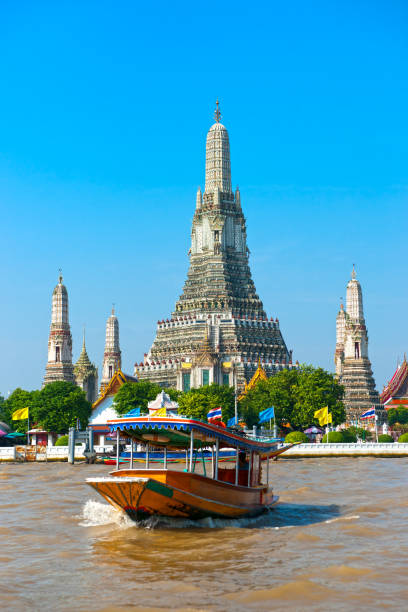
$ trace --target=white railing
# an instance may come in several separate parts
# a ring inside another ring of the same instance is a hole
[[[68,458],[68,446],[48,446],[46,453],[47,460],[64,460]],[[84,458],[85,444],[75,445],[75,458]]]
[[[98,454],[105,454],[113,451],[114,450],[114,446],[112,445],[106,445],[102,446],[98,445],[99,446],[94,446],[94,451]],[[130,450],[130,445],[129,447],[129,452]]]
[[[16,449],[13,445],[13,447],[0,447],[0,461],[15,461],[16,459]]]
[[[366,443],[305,443],[299,444],[286,451],[283,456],[296,456],[319,455],[384,455],[408,455],[408,443],[382,443],[368,442]]]

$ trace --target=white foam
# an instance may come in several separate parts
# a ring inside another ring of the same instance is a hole
[[[339,521],[344,520],[357,520],[361,517],[358,515],[349,515],[351,516],[346,516],[334,518],[335,519],[326,520],[325,523],[328,524]]]
[[[80,525],[85,527],[106,525],[111,524],[115,524],[121,527],[128,527],[134,525],[133,521],[125,514],[117,510],[110,505],[92,500],[88,500],[83,507]]]
[[[129,518],[125,513],[118,510],[108,504],[92,500],[88,500],[83,506],[82,513],[79,517],[81,526],[85,527],[100,526],[112,524],[122,528],[137,527],[135,528],[153,529],[157,528],[172,529],[200,528],[209,529],[236,528],[261,527],[268,527],[268,521],[271,514],[267,513],[255,518],[225,519],[210,518],[210,517],[198,520],[183,519],[179,519],[167,517],[153,516],[147,519],[136,522]]]

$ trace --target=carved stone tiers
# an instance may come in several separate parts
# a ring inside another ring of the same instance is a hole
[[[56,381],[64,381],[75,382],[72,360],[72,339],[69,322],[68,305],[68,295],[66,287],[62,282],[62,276],[60,275],[58,283],[53,291],[52,298],[52,318],[48,346],[48,358],[43,385]]]
[[[85,339],[85,333],[84,333],[82,350],[79,358],[74,368],[74,372],[76,383],[86,394],[86,399],[92,403],[96,401],[98,394],[98,371],[94,364],[91,363],[86,350]]]
[[[346,312],[342,304],[337,316],[335,361],[336,373],[341,383],[345,388],[345,395],[344,402],[349,422],[355,420],[365,411],[374,406],[381,412],[379,395],[375,388],[375,383],[370,361],[368,357],[368,336],[364,318],[362,292],[360,283],[356,278],[355,270],[353,265],[352,277],[347,286]]]
[[[278,320],[268,320],[254,285],[249,267],[245,217],[242,212],[239,188],[233,193],[231,187],[229,140],[227,129],[219,122],[220,114],[217,107],[216,122],[208,132],[206,146],[206,181],[204,194],[198,189],[191,233],[190,264],[186,282],[170,319],[158,321],[156,337],[149,352],[140,364],[135,364],[135,374],[166,386],[185,390],[214,382],[221,384],[237,385],[241,390],[254,373],[260,360],[267,374],[271,375],[281,368],[292,367],[291,358],[280,331]]]
[[[114,308],[112,308],[111,316],[108,317],[106,325],[106,335],[105,346],[102,370],[102,376],[100,389],[100,393],[103,393],[116,371],[121,369],[121,354],[119,338],[119,323],[117,317],[116,317]]]

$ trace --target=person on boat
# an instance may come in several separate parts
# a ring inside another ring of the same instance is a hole
[[[238,458],[238,484],[242,485],[247,486],[248,482],[248,477],[249,463],[247,460],[245,451],[240,451]]]

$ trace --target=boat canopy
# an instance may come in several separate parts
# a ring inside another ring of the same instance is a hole
[[[187,448],[190,444],[191,434],[193,430],[194,448],[201,448],[215,443],[218,438],[219,447],[235,447],[247,451],[260,453],[264,455],[276,450],[278,441],[274,439],[255,440],[222,427],[192,419],[180,417],[153,417],[144,416],[140,417],[111,419],[107,423],[112,433],[119,431],[127,436],[144,443],[150,443],[156,446],[166,446],[170,448]]]

